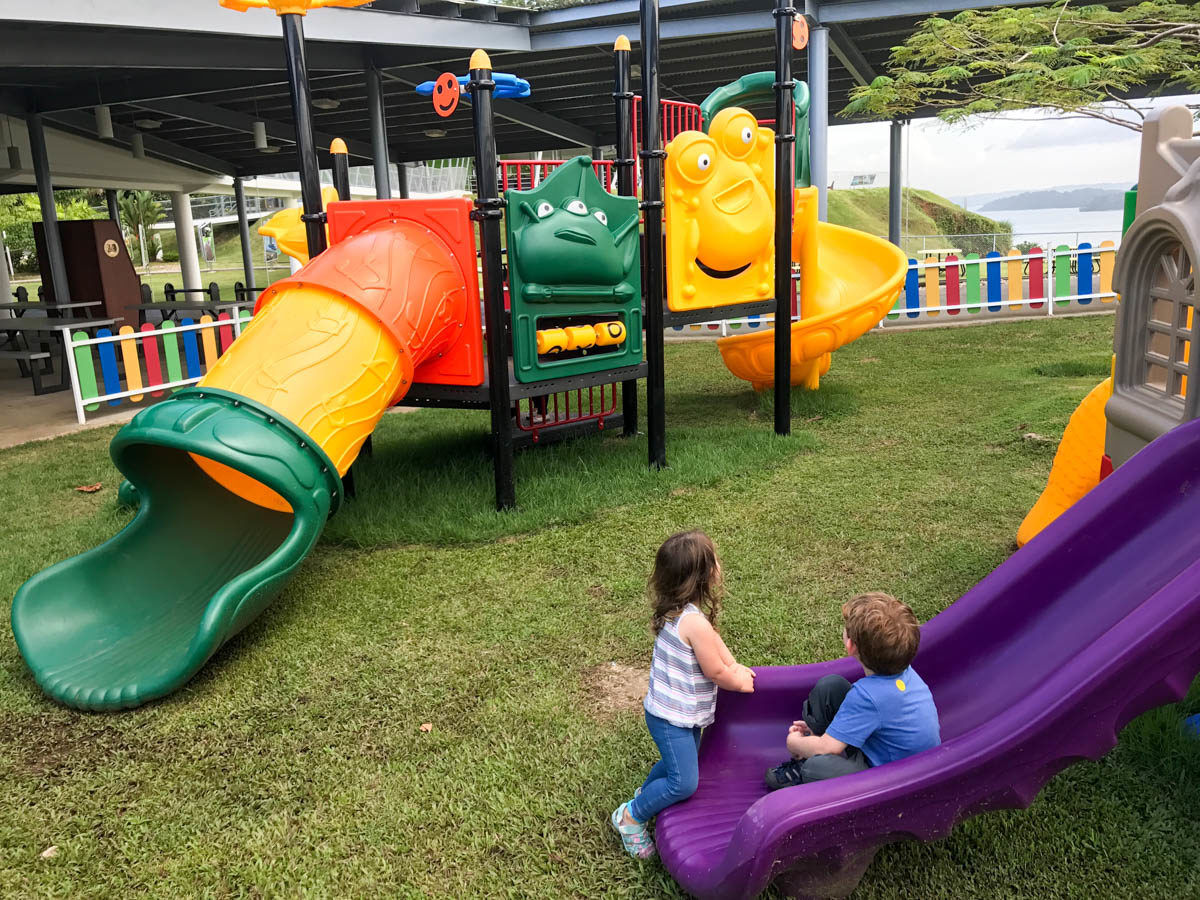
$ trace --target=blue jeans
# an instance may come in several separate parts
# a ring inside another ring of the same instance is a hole
[[[692,796],[698,788],[698,750],[702,729],[698,727],[685,728],[674,725],[646,711],[645,720],[649,731],[659,750],[661,758],[652,768],[642,786],[642,791],[630,804],[630,813],[636,821],[644,823],[666,808]]]

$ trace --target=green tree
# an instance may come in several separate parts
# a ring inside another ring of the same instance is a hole
[[[1200,93],[1200,5],[1183,5],[1165,0],[1150,0],[1129,7],[1112,9],[1098,5],[1073,6],[1066,0],[1051,6],[965,11],[950,18],[933,17],[925,21],[901,46],[893,47],[888,74],[877,77],[870,85],[856,89],[842,114],[894,118],[932,107],[944,121],[958,122],[972,116],[1010,110],[1044,108],[1071,115],[1094,118],[1139,131],[1146,112],[1127,99],[1128,95],[1148,88],[1151,94],[1171,88],[1183,93]]]
[[[133,241],[140,250],[143,268],[148,264],[147,250],[142,240],[143,235],[149,240],[151,226],[164,218],[163,206],[150,191],[124,191],[118,198],[118,206],[122,222],[132,234]]]
[[[18,271],[37,271],[37,262],[33,223],[42,221],[42,216],[37,194],[13,194],[0,196],[0,229],[4,234],[4,240],[12,256],[14,269]],[[89,204],[89,192],[82,190],[65,190],[55,192],[55,204],[59,220],[74,220],[100,218],[100,214]]]

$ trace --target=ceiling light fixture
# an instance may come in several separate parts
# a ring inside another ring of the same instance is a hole
[[[325,97],[319,97],[312,100],[312,106],[318,109],[325,110],[333,110],[340,107],[341,101],[333,98]]]
[[[103,140],[112,140],[114,136],[110,106],[106,105],[97,105],[94,110],[96,125],[96,134],[98,139]]]
[[[437,128],[424,129],[423,134],[427,137],[433,139],[443,138],[447,135],[447,131],[445,129]]]
[[[277,145],[268,145],[267,147],[263,148],[261,152],[269,154],[274,154],[280,152],[280,147]]]
[[[162,123],[160,120],[145,118],[134,119],[133,124],[139,128],[145,130],[152,130],[160,128]]]

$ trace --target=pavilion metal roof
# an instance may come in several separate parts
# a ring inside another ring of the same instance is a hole
[[[252,175],[294,170],[294,137],[278,21],[266,12],[234,13],[209,0],[56,0],[52,3],[0,0],[0,112],[17,115],[33,110],[43,112],[48,126],[86,137],[95,137],[94,105],[111,107],[116,146],[129,146],[134,132],[142,132],[147,155],[219,175]],[[638,2],[619,0],[538,13],[463,0],[377,0],[366,8],[321,10],[305,19],[313,96],[324,107],[313,110],[319,142],[344,137],[356,164],[367,163],[370,153],[364,70],[374,66],[383,72],[392,162],[471,155],[471,120],[464,103],[452,118],[440,119],[412,87],[449,69],[464,74],[472,48],[488,49],[495,68],[529,79],[534,91],[528,101],[496,101],[497,141],[500,153],[613,144],[612,43],[623,32],[633,43],[637,63]],[[699,102],[715,88],[749,72],[773,68],[771,0],[660,0],[662,97]],[[996,5],[990,0],[834,0],[806,5],[806,14],[830,28],[830,113],[835,117],[853,88],[883,70],[890,47],[902,41],[930,13]],[[255,151],[251,130],[254,121],[264,121],[276,154]],[[794,61],[797,77],[805,77],[803,52]]]

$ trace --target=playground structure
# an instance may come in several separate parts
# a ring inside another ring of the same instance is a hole
[[[1017,542],[1024,545],[1114,470],[1157,437],[1200,415],[1200,393],[1187,387],[1198,383],[1200,359],[1192,351],[1195,339],[1195,262],[1200,256],[1200,220],[1195,219],[1193,197],[1200,179],[1195,163],[1200,157],[1200,139],[1193,138],[1190,112],[1181,106],[1151,112],[1144,126],[1135,212],[1116,260],[1115,287],[1123,299],[1118,311],[1114,339],[1113,375],[1096,386],[1073,413],[1056,454],[1046,488],[1019,528]]]
[[[610,166],[579,156],[499,194],[491,102],[496,80],[486,53],[475,52],[466,81],[476,138],[477,200],[330,202],[321,201],[310,144],[300,142],[305,209],[287,227],[303,230],[309,264],[266,291],[250,324],[214,358],[200,381],[139,414],[112,442],[112,456],[141,499],[134,521],[108,542],[33,576],[14,598],[12,618],[17,644],[45,692],[68,705],[100,711],[138,705],[176,690],[267,606],[302,562],[345,497],[348,469],[386,409],[397,403],[490,409],[498,507],[513,506],[512,447],[621,424],[632,431],[637,380],[647,378],[650,463],[665,465],[663,327],[771,312],[780,325],[791,318],[792,261],[801,263],[800,323],[727,339],[720,349],[732,371],[759,387],[775,383],[775,429],[787,433],[791,383],[815,386],[836,348],[886,316],[901,289],[908,261],[890,244],[816,221],[812,191],[793,178],[790,64],[791,8],[777,9],[776,135],[732,103],[712,111],[708,133],[680,127],[664,177],[657,72],[657,5],[643,5],[642,198],[646,242],[638,247],[629,43],[615,47],[618,159]],[[684,888],[700,897],[751,897],[776,879],[796,891],[827,896],[851,891],[880,844],[907,837],[932,840],[977,811],[1028,804],[1044,781],[1074,759],[1099,756],[1115,743],[1115,730],[1145,708],[1180,697],[1200,663],[1194,638],[1200,607],[1195,483],[1200,479],[1200,423],[1190,423],[1153,443],[926,628],[917,664],[939,700],[943,746],[858,775],[767,795],[760,778],[807,689],[824,673],[857,674],[850,661],[761,670],[755,694],[721,699],[721,715],[702,743],[700,791],[659,818],[657,838],[663,862]],[[297,133],[304,136],[307,87],[296,7],[282,12],[295,69]],[[567,406],[565,417],[544,399],[597,388],[611,414]],[[1194,363],[1186,343],[1162,368],[1185,401]],[[513,364],[510,369],[499,228],[507,212]],[[740,231],[742,247],[708,250],[703,233],[709,224]],[[1180,339],[1193,323],[1177,290],[1168,335]],[[193,541],[183,561],[170,551],[184,519]],[[345,181],[347,160],[335,153],[335,182]],[[1133,263],[1118,264],[1118,287],[1125,288]],[[482,318],[475,258],[482,250]],[[738,280],[735,297],[711,284]],[[753,206],[755,221],[735,218]],[[663,211],[672,224],[663,242]]]
[[[517,76],[493,72],[487,53],[475,51],[466,77],[447,72],[430,93],[437,116],[453,115],[465,88],[475,137],[478,199],[350,201],[346,145],[333,141],[334,191],[322,197],[313,148],[302,27],[305,3],[226,1],[227,7],[275,7],[283,26],[298,140],[303,209],[278,214],[263,230],[305,265],[262,293],[251,321],[193,323],[153,336],[132,331],[73,346],[72,358],[84,376],[95,351],[106,392],[91,389],[87,400],[105,402],[173,392],[122,429],[111,445],[114,460],[128,480],[120,495],[139,504],[134,520],[112,540],[31,577],[13,599],[12,624],[19,648],[47,694],[69,705],[98,710],[135,706],[176,690],[273,599],[314,544],[327,518],[353,490],[350,467],[386,409],[398,403],[490,410],[497,508],[514,506],[513,447],[619,427],[636,432],[636,380],[647,378],[649,462],[665,465],[662,352],[664,324],[701,321],[723,313],[772,312],[783,322],[791,315],[793,151],[789,43],[791,10],[780,16],[776,73],[749,79],[758,96],[769,79],[783,133],[777,137],[737,106],[711,110],[715,122],[752,123],[757,152],[753,217],[741,218],[747,178],[726,168],[730,182],[708,199],[727,224],[755,234],[753,291],[716,289],[678,310],[664,304],[661,125],[680,130],[672,139],[713,140],[684,126],[699,121],[692,104],[659,105],[656,79],[646,79],[640,131],[645,245],[639,243],[629,42],[621,38],[614,51],[619,158],[608,167],[583,157],[555,165],[538,184],[517,183],[500,197],[492,101],[497,90],[517,100],[531,89]],[[199,506],[204,524],[187,563],[145,569],[146,560],[169,560],[164,543]],[[643,36],[644,71],[656,72],[657,24]],[[776,431],[791,427],[785,377],[777,396]],[[774,335],[776,371],[788,365],[790,329]],[[501,268],[501,220],[508,231],[508,295]],[[125,366],[125,384],[115,383],[117,343]]]

